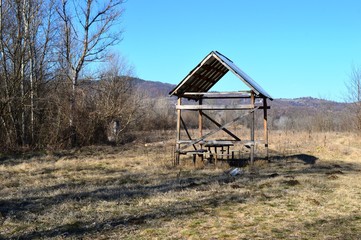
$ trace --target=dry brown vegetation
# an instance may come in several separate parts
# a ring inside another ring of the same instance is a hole
[[[241,175],[234,177],[227,174],[228,164],[222,164],[218,166],[197,164],[196,168],[184,157],[180,167],[172,167],[172,150],[173,140],[165,140],[162,144],[131,144],[120,147],[94,146],[68,151],[51,152],[19,156],[0,156],[0,238],[27,239],[38,238],[127,239],[340,239],[361,239],[361,139],[351,133],[270,132],[271,161],[258,160],[253,173],[246,166]],[[170,134],[168,139],[172,139],[174,135]]]

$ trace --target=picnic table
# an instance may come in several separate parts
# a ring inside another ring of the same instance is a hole
[[[218,155],[218,149],[222,156],[226,153],[227,159],[229,159],[230,149],[230,147],[234,145],[232,141],[222,140],[209,140],[211,141],[206,141],[203,146],[207,148],[211,158],[215,157],[215,161],[217,161]],[[213,147],[213,152],[212,150]]]

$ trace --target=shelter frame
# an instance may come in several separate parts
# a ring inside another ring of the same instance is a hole
[[[264,137],[263,142],[266,149],[266,157],[268,158],[268,121],[267,113],[270,108],[267,103],[267,99],[273,100],[271,96],[264,90],[251,78],[234,64],[232,61],[217,51],[212,51],[170,92],[170,96],[178,96],[176,108],[177,112],[177,129],[175,155],[174,163],[179,165],[179,159],[181,154],[192,154],[194,161],[196,155],[202,156],[206,151],[202,147],[210,136],[220,131],[223,131],[233,138],[232,142],[242,141],[241,139],[228,129],[229,126],[238,121],[246,115],[251,114],[250,133],[250,140],[244,143],[250,150],[250,160],[253,165],[256,140],[255,139],[255,111],[263,108],[263,125]],[[225,92],[208,92],[229,70],[245,83],[251,90],[249,91]],[[198,138],[193,140],[182,117],[182,111],[198,111]],[[225,124],[220,124],[204,112],[208,110],[239,111],[243,113]],[[235,104],[204,104],[205,99],[214,99],[218,100],[225,99],[248,99],[247,104]],[[204,117],[215,124],[218,128],[204,135],[203,122]],[[193,100],[199,104],[182,104],[182,99]],[[188,138],[187,140],[181,139],[181,130],[182,126]],[[262,105],[256,104],[256,98],[262,99]],[[192,150],[186,149],[190,147],[194,148]]]
[[[192,154],[194,159],[196,155],[204,156],[202,155],[206,152],[203,148],[203,144],[207,143],[207,138],[210,137],[220,131],[222,131],[232,138],[230,141],[235,142],[241,142],[250,149],[250,161],[253,165],[255,153],[255,144],[261,142],[264,144],[266,151],[266,156],[268,159],[268,120],[267,113],[270,108],[267,104],[267,98],[262,98],[262,105],[255,105],[255,95],[253,91],[247,91],[249,92],[217,93],[219,98],[213,93],[204,93],[202,94],[204,98],[200,98],[197,105],[182,104],[182,97],[178,97],[177,106],[176,105],[177,115],[176,143],[174,164],[177,165],[179,164],[180,155],[185,154]],[[227,127],[231,125],[247,115],[250,115],[251,122],[250,125],[250,140],[244,141]],[[198,112],[198,138],[193,139],[182,116],[182,111],[194,111]],[[203,99],[206,99],[210,97],[213,99],[246,98],[245,93],[248,93],[251,104],[229,105],[209,105],[203,104]],[[224,124],[221,124],[215,120],[204,111],[209,110],[237,111],[244,114],[239,114],[236,118]],[[255,111],[263,109],[263,140],[256,141],[255,136]],[[217,126],[217,128],[204,135],[203,123],[204,117]],[[182,128],[186,134],[188,139],[182,139],[181,134]],[[191,151],[186,149],[192,147]],[[186,96],[191,93],[187,93]]]

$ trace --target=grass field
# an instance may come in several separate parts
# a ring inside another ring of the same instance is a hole
[[[94,146],[74,150],[32,154],[17,156],[0,156],[0,238],[9,239],[65,238],[82,239],[283,239],[361,239],[361,138],[351,133],[328,133],[270,132],[271,161],[258,160],[252,173],[246,166],[241,175],[233,177],[226,173],[230,167],[226,164],[202,166],[199,162],[195,168],[190,160],[183,160],[178,168],[172,166],[172,140],[164,140],[164,144],[159,144],[146,147],[141,142],[118,147]]]

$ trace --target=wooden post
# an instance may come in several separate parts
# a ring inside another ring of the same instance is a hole
[[[251,167],[253,170],[254,162],[254,155],[255,147],[254,149],[255,141],[255,122],[255,110],[254,112],[255,98],[253,90],[251,93],[251,105],[253,106],[253,110],[251,114],[251,127],[250,131],[251,143],[252,143],[250,147],[251,147],[250,159],[251,163]]]
[[[269,156],[268,143],[268,124],[267,119],[268,121],[267,112],[267,98],[264,97],[263,100],[263,104],[264,110],[263,108],[264,120],[264,137],[266,152],[266,159],[269,160]]]
[[[202,128],[203,124],[202,111],[203,110],[199,110],[198,113],[198,117],[199,133],[199,138],[201,138],[203,133]],[[202,105],[202,99],[199,99],[199,105]]]
[[[181,121],[181,110],[179,109],[177,109],[177,126],[176,147],[175,161],[175,165],[177,165],[179,164],[180,152],[180,143],[179,143],[181,135],[180,133]],[[179,97],[177,103],[179,105],[181,105],[181,97]]]
[[[203,121],[202,114],[202,110],[199,110],[198,113],[198,121],[199,133],[199,137],[200,139],[203,135]],[[199,105],[202,105],[202,99],[199,100]],[[202,150],[202,147],[201,148]]]
[[[202,110],[199,110],[198,113],[198,122],[199,134],[199,138],[202,138],[203,134],[203,123]],[[202,99],[199,99],[199,105],[202,105]],[[201,157],[203,163],[203,153],[201,156]],[[199,149],[202,149],[203,148],[201,144]]]

